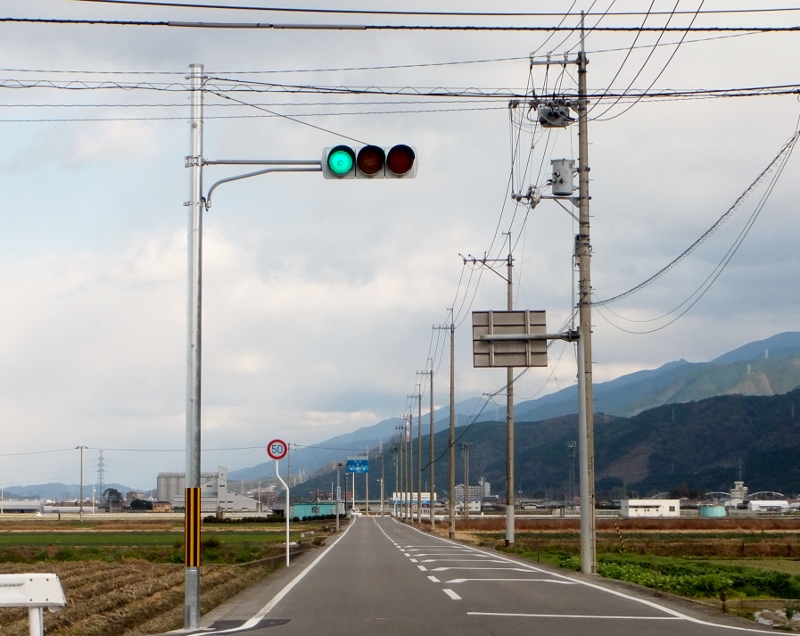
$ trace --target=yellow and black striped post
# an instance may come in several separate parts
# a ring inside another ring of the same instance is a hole
[[[196,568],[200,566],[200,537],[201,533],[200,529],[201,519],[201,488],[185,488],[185,501],[186,505],[185,518],[185,567],[190,568]]]

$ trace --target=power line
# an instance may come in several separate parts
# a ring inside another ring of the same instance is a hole
[[[80,2],[91,2],[95,4],[109,4],[180,8],[205,9],[235,11],[251,11],[281,13],[323,14],[342,15],[386,15],[411,16],[477,17],[581,17],[579,13],[570,11],[564,12],[462,12],[432,11],[346,9],[293,8],[283,7],[258,7],[196,3],[189,3],[147,0],[73,0]],[[789,8],[741,9],[724,9],[706,10],[701,13],[711,15],[776,13],[799,12],[800,6]],[[613,12],[609,11],[602,14],[618,17],[639,17],[644,13],[635,11],[623,11]],[[694,13],[690,11],[667,12],[652,12],[652,15],[663,15],[669,13],[677,15]],[[601,14],[589,12],[582,14],[588,17],[594,17]]]
[[[779,167],[768,190],[771,194],[773,185],[778,179],[800,136],[800,129],[782,146],[778,153],[769,164],[756,178],[735,201],[733,205],[720,216],[715,223],[675,259],[646,280],[625,292],[604,300],[592,302],[593,306],[598,307],[613,303],[628,297],[654,282],[691,254],[715,232],[741,205],[744,199],[750,195],[758,184],[779,164]]]
[[[303,24],[261,23],[166,21],[83,19],[45,18],[24,18],[6,17],[0,19],[0,23],[55,24],[64,25],[95,25],[118,26],[159,27],[190,29],[270,30],[319,31],[323,30],[356,31],[387,31],[391,30],[406,31],[503,32],[577,32],[581,30],[581,26],[463,25],[397,25],[325,24],[307,23]],[[676,27],[594,26],[592,32],[695,32],[718,33],[757,32],[761,33],[776,32],[800,32],[800,26],[708,26]]]

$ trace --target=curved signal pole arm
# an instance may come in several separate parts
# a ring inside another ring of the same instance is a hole
[[[321,160],[256,160],[252,161],[244,160],[217,160],[215,161],[204,161],[202,165],[269,165],[271,167],[256,171],[222,179],[214,183],[209,190],[207,196],[202,199],[205,209],[208,210],[211,206],[211,197],[214,190],[219,186],[225,183],[244,179],[274,172],[322,172]]]

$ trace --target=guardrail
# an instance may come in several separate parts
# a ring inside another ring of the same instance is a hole
[[[0,575],[0,607],[27,607],[29,611],[29,636],[44,636],[43,610],[46,608],[51,611],[57,611],[67,604],[60,581],[56,574],[33,573],[29,574],[12,574]]]

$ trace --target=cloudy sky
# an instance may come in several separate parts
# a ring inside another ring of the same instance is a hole
[[[741,96],[741,89],[796,85],[797,32],[659,31],[659,27],[780,27],[797,24],[800,11],[716,12],[757,8],[760,3],[731,0],[578,0],[547,4],[547,11],[573,14],[509,16],[280,12],[275,7],[361,10],[525,12],[533,4],[515,0],[442,2],[286,1],[269,9],[257,0],[216,1],[240,9],[187,8],[187,1],[145,3],[5,0],[1,17],[29,20],[0,22],[0,119],[2,204],[0,208],[0,413],[3,435],[0,486],[79,480],[79,446],[85,446],[86,483],[96,480],[99,448],[104,450],[105,481],[154,488],[157,472],[184,470],[187,248],[189,64],[203,64],[206,75],[204,149],[205,159],[319,159],[324,147],[351,141],[415,146],[420,165],[416,180],[331,181],[318,174],[274,174],[223,185],[216,190],[204,226],[203,393],[203,470],[240,468],[265,461],[264,445],[275,436],[304,446],[407,412],[421,371],[434,369],[437,407],[447,405],[448,364],[443,325],[455,323],[457,401],[502,389],[505,371],[472,369],[470,311],[506,308],[506,284],[498,275],[459,256],[503,258],[513,249],[516,309],[546,309],[551,333],[569,324],[576,282],[571,255],[576,224],[560,205],[546,199],[532,210],[510,198],[534,185],[547,194],[551,158],[577,158],[577,126],[548,131],[534,125],[530,101],[576,92],[575,54],[580,43],[576,31],[416,29],[271,29],[165,26],[165,22],[301,25],[574,27],[585,9],[589,58],[592,282],[596,302],[631,290],[670,263],[732,209],[725,221],[688,257],[642,291],[594,310],[594,375],[598,382],[681,358],[702,362],[751,341],[798,329],[798,157],[772,164],[798,125],[798,95]],[[519,400],[543,395],[575,382],[574,348],[556,342],[550,349],[550,368],[529,370],[516,385]],[[203,177],[206,192],[215,181],[251,170],[207,165]],[[772,169],[734,209],[738,198],[771,165]],[[724,97],[687,92],[731,88]],[[153,24],[74,23],[83,20]],[[684,97],[652,94],[679,90]]]

